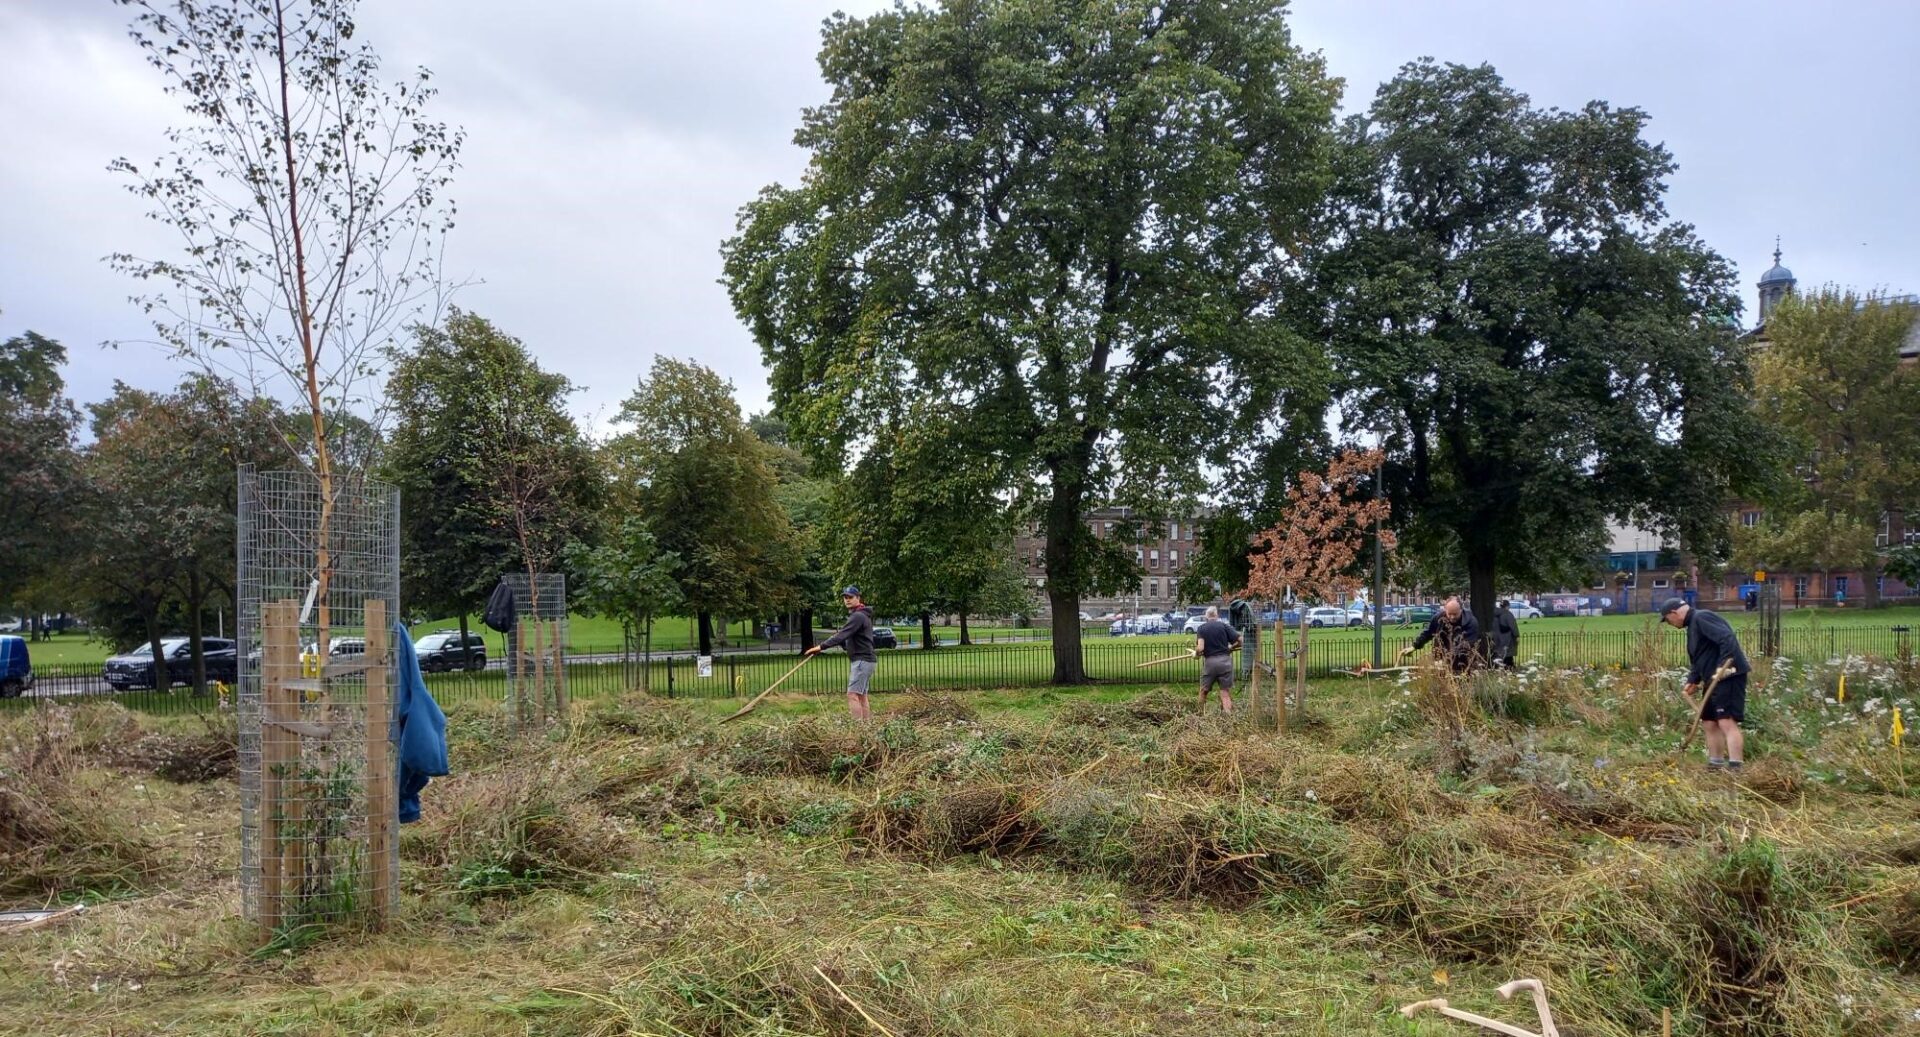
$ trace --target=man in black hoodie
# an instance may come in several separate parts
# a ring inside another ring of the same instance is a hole
[[[848,617],[844,625],[825,641],[808,649],[805,655],[812,656],[832,647],[844,645],[850,660],[850,670],[847,695],[850,712],[857,719],[869,719],[871,714],[868,698],[871,679],[876,666],[873,635],[874,626],[870,611],[863,601],[858,586],[849,586],[842,591],[843,604],[848,608]]]

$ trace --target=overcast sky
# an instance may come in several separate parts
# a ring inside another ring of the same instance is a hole
[[[492,319],[582,388],[576,407],[591,424],[601,425],[658,353],[698,358],[733,380],[748,411],[766,405],[760,355],[719,287],[718,243],[732,231],[735,210],[765,184],[797,180],[806,158],[789,141],[800,109],[825,97],[815,64],[820,20],[837,8],[863,14],[884,4],[851,0],[366,0],[360,30],[393,70],[430,66],[442,91],[439,115],[470,135],[454,191],[460,210],[447,273],[476,280],[455,302]],[[1537,103],[1571,108],[1595,98],[1644,108],[1680,163],[1669,206],[1739,267],[1752,320],[1753,282],[1769,264],[1776,234],[1800,282],[1920,292],[1920,134],[1919,4],[1896,0],[1828,4],[1644,0],[1586,3],[1498,0],[1297,0],[1292,18],[1296,38],[1347,81],[1347,110],[1361,109],[1401,63],[1423,55],[1465,63],[1489,62]],[[160,254],[169,241],[105,167],[116,155],[146,161],[163,151],[163,128],[182,120],[124,33],[124,12],[105,0],[0,0],[0,338],[30,328],[66,342],[73,356],[68,381],[82,402],[103,398],[115,377],[152,389],[172,384],[179,368],[153,346],[103,350],[102,341],[151,339],[145,320],[126,300],[134,287],[100,260],[112,251]]]

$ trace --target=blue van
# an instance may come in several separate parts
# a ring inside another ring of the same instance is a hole
[[[32,688],[34,680],[29,657],[27,641],[21,636],[0,636],[0,698],[13,698]]]

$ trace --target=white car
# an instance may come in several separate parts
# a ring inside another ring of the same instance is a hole
[[[1515,599],[1509,601],[1508,607],[1517,620],[1535,619],[1542,618],[1544,613],[1533,605],[1521,600]]]
[[[1208,621],[1204,615],[1189,616],[1184,623],[1182,630],[1183,634],[1196,634],[1200,627]]]
[[[1308,627],[1345,627],[1353,624],[1346,609],[1337,607],[1317,607],[1308,610],[1305,617]]]

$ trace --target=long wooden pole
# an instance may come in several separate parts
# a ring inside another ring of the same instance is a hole
[[[1694,722],[1689,727],[1679,751],[1684,753],[1690,745],[1695,732],[1703,728],[1704,721],[1700,714],[1710,700],[1710,696],[1717,686],[1724,678],[1733,674],[1735,669],[1733,662],[1729,658],[1716,670],[1702,696],[1698,707],[1692,710]],[[1691,699],[1688,705],[1693,706]],[[1682,696],[1686,696],[1682,688]]]
[[[766,689],[752,699],[738,711],[722,719],[719,723],[726,723],[744,716],[753,710],[756,706],[803,666],[815,656],[803,655],[801,659],[791,668]]]

